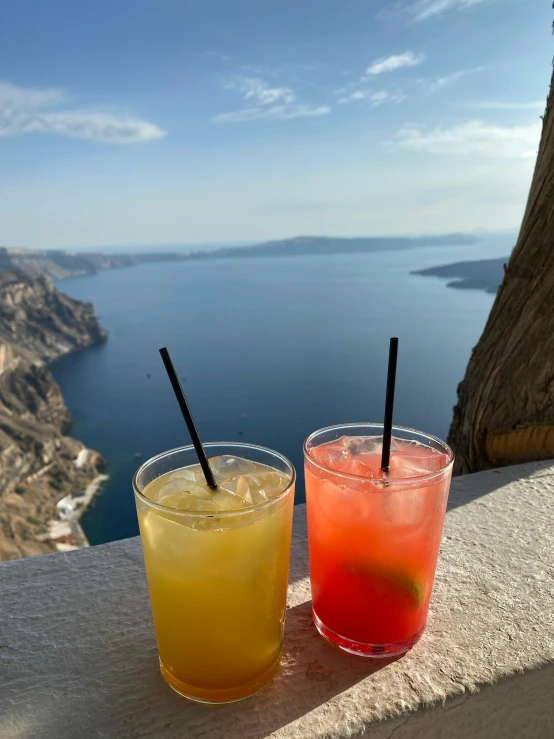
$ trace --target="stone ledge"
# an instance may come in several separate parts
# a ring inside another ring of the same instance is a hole
[[[554,736],[554,565],[554,461],[520,465],[454,479],[427,631],[413,651],[398,661],[376,664],[342,654],[323,642],[311,623],[304,505],[296,507],[288,611],[283,663],[279,676],[259,695],[238,704],[212,708],[191,703],[173,694],[159,675],[139,539],[133,539],[65,554],[47,555],[0,564],[0,736],[4,739],[80,739],[94,736],[111,739],[162,739],[239,737],[245,739],[308,737],[439,738],[548,737]]]

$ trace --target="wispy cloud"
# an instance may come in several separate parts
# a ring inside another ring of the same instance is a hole
[[[265,81],[259,78],[238,76],[225,82],[224,87],[229,90],[237,91],[243,99],[243,106],[237,110],[217,115],[211,121],[215,123],[233,123],[264,119],[285,120],[302,117],[315,117],[329,114],[332,109],[328,106],[314,106],[299,102],[296,93],[290,87],[272,87]]]
[[[402,102],[406,97],[402,92],[397,91],[393,92],[384,90],[373,92],[369,90],[360,89],[346,94],[342,94],[336,101],[340,104],[346,104],[364,101],[368,102],[373,107],[378,107],[385,104]]]
[[[465,76],[483,71],[484,67],[469,68],[471,69],[460,70],[446,75],[423,78],[417,81],[419,86],[424,90],[431,93],[436,92],[456,82]]]
[[[45,89],[21,88],[8,83],[4,83],[0,82],[0,111],[8,110],[17,111],[30,110],[58,105],[64,101],[66,96],[61,89]]]
[[[370,97],[370,101],[373,107],[377,107],[384,104],[394,103],[398,103],[403,101],[406,97],[403,93],[399,92],[381,91],[373,93]]]
[[[6,83],[0,83],[0,137],[34,133],[52,133],[74,138],[89,139],[104,143],[121,144],[137,143],[161,138],[165,135],[164,131],[153,123],[131,116],[95,110],[88,110],[71,107],[67,98],[62,91],[55,89],[40,89],[22,88]]]
[[[439,155],[460,155],[477,154],[485,157],[508,158],[530,158],[535,156],[539,145],[541,127],[539,123],[508,127],[474,120],[448,128],[437,127],[432,130],[414,126],[407,126],[397,132],[395,144],[396,148],[409,151]]]
[[[372,76],[394,71],[401,68],[408,67],[413,67],[422,63],[425,57],[423,53],[416,53],[409,50],[401,54],[375,60],[366,70],[366,75]]]
[[[487,0],[417,0],[411,7],[411,12],[415,21],[422,21],[432,17],[441,15],[446,12],[452,10],[463,10],[481,4]]]
[[[341,104],[345,104],[362,101],[367,99],[370,95],[369,91],[363,90],[354,90],[353,92],[349,92],[344,90],[337,91],[340,96],[337,100],[337,103]]]
[[[543,110],[546,106],[546,100],[540,100],[524,102],[516,102],[492,100],[488,100],[486,101],[476,101],[468,103],[468,107],[483,110],[538,110],[536,111]]]

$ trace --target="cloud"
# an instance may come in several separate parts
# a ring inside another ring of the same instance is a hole
[[[337,101],[340,104],[346,104],[354,102],[365,101],[369,102],[372,107],[378,107],[384,104],[401,102],[407,97],[401,92],[393,92],[382,90],[383,91],[372,92],[368,90],[357,90],[340,97]]]
[[[54,89],[43,89],[21,88],[5,83],[0,83],[0,137],[13,136],[34,133],[46,133],[57,134],[73,138],[88,139],[104,143],[119,144],[136,143],[158,139],[164,136],[165,132],[155,124],[131,116],[95,110],[88,110],[71,107],[67,97],[62,91]]]
[[[302,117],[314,117],[326,115],[331,112],[331,108],[327,106],[314,107],[303,105],[297,105],[293,107],[281,106],[275,106],[265,109],[247,108],[217,115],[212,120],[213,123],[232,123],[263,119],[285,120]]]
[[[348,92],[343,89],[336,92],[341,96],[337,99],[337,103],[342,104],[347,104],[352,102],[356,102],[360,101],[365,100],[369,97],[370,93],[366,90],[356,90],[352,92]]]
[[[59,104],[64,101],[66,97],[62,90],[56,89],[46,89],[42,90],[30,88],[20,88],[8,83],[4,83],[0,82],[0,111],[18,111],[31,110]]]
[[[483,71],[485,67],[477,67],[464,70],[460,70],[443,76],[438,76],[420,79],[417,81],[420,87],[426,91],[431,93],[436,92],[470,74],[478,73]]]
[[[407,96],[401,91],[381,91],[373,93],[367,88],[360,87],[360,80],[335,90],[338,104],[345,104],[363,101],[370,101],[373,107],[386,103],[402,102]],[[485,67],[477,67],[461,70],[445,75],[417,79],[412,87],[416,87],[425,92],[434,93],[454,83],[467,75],[483,71]],[[370,78],[366,76],[361,78],[361,82],[369,83]],[[391,60],[399,57],[391,57],[382,64]],[[373,66],[381,64],[381,62],[375,62]]]
[[[295,99],[295,95],[292,89],[284,87],[270,87],[268,83],[261,79],[252,77],[239,76],[224,83],[225,88],[231,90],[236,90],[240,93],[244,100],[260,106],[271,105],[278,102],[287,104],[292,103]]]
[[[229,90],[237,91],[241,96],[244,103],[243,107],[233,111],[217,115],[212,119],[212,123],[233,123],[264,119],[285,120],[302,117],[314,117],[326,115],[331,112],[331,108],[327,106],[313,106],[298,102],[296,94],[290,87],[272,87],[262,79],[250,77],[238,76],[225,82],[224,87]]]
[[[544,110],[546,106],[546,100],[540,100],[524,102],[513,102],[488,100],[490,101],[476,101],[468,104],[468,107],[484,110]]]
[[[371,76],[393,71],[405,67],[412,67],[422,63],[425,57],[423,53],[417,53],[409,50],[401,54],[375,60],[366,70],[366,75]]]
[[[33,112],[10,117],[0,115],[0,136],[10,136],[28,133],[54,133],[74,138],[89,139],[105,143],[126,144],[157,139],[163,136],[164,132],[154,124],[134,118],[117,116],[110,114],[75,110],[49,113]]]
[[[407,126],[397,132],[395,147],[402,150],[439,155],[460,155],[477,154],[485,157],[508,158],[532,158],[536,155],[540,138],[541,127],[539,122],[527,125],[508,127],[474,120],[448,128],[437,127],[431,130],[413,126]]]
[[[370,100],[373,107],[377,107],[384,104],[394,103],[398,103],[403,101],[406,97],[403,93],[399,92],[381,91],[374,93],[370,96]]]
[[[487,0],[419,0],[411,6],[411,12],[415,21],[421,21],[432,17],[441,15],[450,10],[463,10],[480,4]]]

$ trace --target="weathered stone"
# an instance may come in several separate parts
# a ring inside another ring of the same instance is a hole
[[[66,554],[54,554],[0,565],[0,736],[4,739],[81,739],[86,736],[107,739],[162,739],[239,737],[243,739],[310,737],[324,738],[365,736],[375,739],[434,739],[514,737],[540,739],[554,737],[554,574],[553,555],[554,509],[554,462],[543,461],[454,479],[427,631],[419,644],[401,660],[378,663],[351,657],[332,648],[317,635],[311,621],[304,505],[296,508],[286,634],[282,669],[276,679],[256,696],[237,704],[216,708],[194,704],[173,694],[160,677],[139,539],[134,539]]]

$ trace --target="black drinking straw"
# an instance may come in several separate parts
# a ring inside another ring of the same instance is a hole
[[[168,351],[166,347],[159,350],[161,356],[180,408],[186,423],[194,446],[207,484],[212,489],[217,489],[217,484],[205,453],[199,436],[190,410]]]
[[[383,435],[383,445],[382,450],[381,469],[387,474],[390,462],[390,456],[394,399],[395,389],[398,348],[398,338],[394,337],[390,339],[388,371]]]

